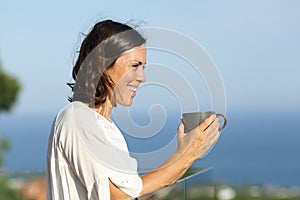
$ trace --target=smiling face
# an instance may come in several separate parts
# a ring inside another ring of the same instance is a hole
[[[115,63],[107,72],[115,84],[113,94],[116,104],[127,106],[131,106],[132,102],[140,83],[144,82],[146,79],[144,72],[144,66],[146,63],[146,49],[145,45],[141,45],[125,52],[117,59]]]

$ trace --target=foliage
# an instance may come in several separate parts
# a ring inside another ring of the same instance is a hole
[[[9,111],[16,102],[18,96],[17,95],[20,89],[20,85],[16,78],[13,77],[4,72],[1,66],[1,62],[0,65],[0,112],[4,111],[7,112]]]
[[[0,113],[3,112],[9,112],[14,104],[16,103],[18,95],[18,93],[20,89],[20,85],[16,78],[8,74],[2,69],[1,62],[0,63]],[[0,169],[2,165],[4,158],[3,159],[3,154],[4,152],[9,150],[10,145],[9,144],[9,140],[5,138],[0,138]]]
[[[3,112],[9,112],[14,104],[16,103],[18,95],[20,89],[20,85],[16,78],[8,74],[2,69],[1,62],[0,63],[0,113]],[[9,145],[9,140],[5,138],[0,138],[0,169],[1,167],[4,159],[3,158],[3,154],[4,152],[9,150],[10,144]]]
[[[15,104],[17,100],[17,96],[20,89],[20,85],[16,78],[15,78],[4,72],[2,68],[0,62],[0,113],[3,112],[9,112],[14,104]],[[20,200],[22,199],[20,195],[20,194],[10,187],[8,180],[0,174],[0,199],[3,200]],[[0,170],[1,168],[4,160],[3,156],[4,152],[8,151],[10,147],[10,144],[8,139],[3,137],[1,138],[0,136]]]
[[[22,200],[22,198],[20,194],[20,193],[17,192],[9,186],[7,179],[6,179],[1,176],[0,177],[0,199],[3,200]]]
[[[3,155],[4,152],[9,150],[10,146],[9,140],[6,138],[0,138],[0,169],[2,165],[4,160]]]

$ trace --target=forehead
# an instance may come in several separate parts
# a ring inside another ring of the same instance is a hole
[[[121,58],[122,58],[128,61],[139,61],[143,63],[147,62],[146,61],[146,49],[145,45],[141,45],[141,46],[136,47],[129,50],[123,53],[120,57]]]

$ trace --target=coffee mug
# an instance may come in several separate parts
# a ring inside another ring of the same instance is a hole
[[[217,114],[213,111],[209,111],[211,112],[199,112],[183,113],[182,115],[182,119],[184,124],[185,130],[185,132],[189,132],[193,129],[195,128],[199,125],[206,119],[210,116],[214,114],[218,117],[222,117],[223,119],[223,124],[224,125],[220,126],[219,131],[220,131],[226,127],[227,121],[226,117],[222,114],[221,113],[217,113]]]

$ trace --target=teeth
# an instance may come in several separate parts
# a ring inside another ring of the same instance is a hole
[[[134,92],[136,92],[137,88],[130,86],[130,88],[129,89]]]

